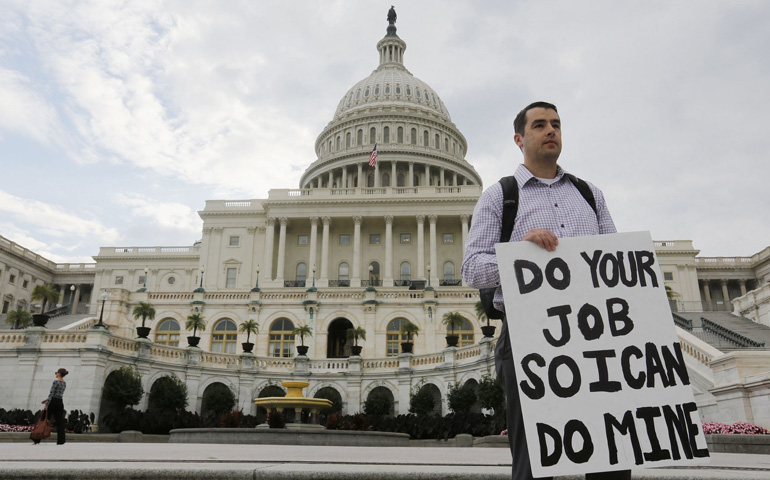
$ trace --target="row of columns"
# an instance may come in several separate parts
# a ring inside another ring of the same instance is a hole
[[[446,186],[449,178],[444,167],[433,168],[428,164],[424,164],[424,175],[420,177],[420,182],[414,182],[415,162],[408,161],[408,177],[404,186],[428,186],[432,184],[438,186]],[[348,165],[334,168],[318,175],[307,183],[311,188],[322,188],[325,176],[327,188],[353,188],[354,183],[352,175],[348,183]],[[358,187],[365,187],[363,173],[364,165],[369,169],[368,161],[356,163],[357,171]],[[461,185],[469,185],[468,179],[452,170],[451,179],[451,186],[457,186],[459,181]],[[390,161],[390,186],[397,186],[397,161]],[[380,167],[382,162],[378,161],[374,168],[374,183],[373,187],[377,188],[381,187],[381,180]],[[439,172],[433,179],[430,174]],[[341,171],[339,175],[334,174],[337,170]],[[339,183],[335,182],[339,179]]]
[[[318,225],[320,220],[322,227],[320,266],[318,282],[320,286],[327,286],[329,278],[330,252],[329,238],[332,221],[330,216],[318,217],[309,217],[311,229],[309,243],[308,266],[313,269],[318,263],[316,257],[318,237]],[[286,229],[289,221],[287,217],[268,217],[265,242],[264,263],[268,277],[272,280],[275,225],[280,224],[275,282],[283,284],[285,273]],[[416,215],[417,231],[417,269],[414,278],[425,279],[425,250],[424,227],[426,216],[429,224],[429,264],[433,266],[430,274],[431,282],[437,284],[439,272],[437,265],[437,232],[436,227],[437,215]],[[385,256],[383,278],[383,286],[393,286],[393,215],[385,215]],[[351,285],[359,284],[361,277],[361,230],[362,216],[354,216],[353,255],[351,278]],[[470,214],[460,215],[462,234],[462,245],[465,245],[469,226]]]
[[[72,285],[68,284],[59,284],[60,295],[58,302],[61,306],[71,304],[71,310],[67,313],[72,314],[77,313],[77,308],[79,304],[79,300],[81,296],[81,284],[76,284]],[[71,288],[74,286],[74,290]],[[65,292],[67,295],[65,297]],[[65,299],[67,299],[65,303]]]
[[[710,286],[710,280],[702,280],[701,282],[702,286],[703,298],[705,302],[704,310],[709,311],[713,311],[717,310],[712,302]],[[728,283],[728,279],[720,279],[721,291],[724,304],[727,311],[732,311],[731,303],[732,299],[729,294]],[[741,297],[747,293],[747,280],[743,279],[738,280],[741,294]]]

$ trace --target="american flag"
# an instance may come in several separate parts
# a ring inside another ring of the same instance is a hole
[[[372,167],[376,167],[377,159],[377,144],[375,143],[374,147],[370,155],[369,161],[369,165]]]

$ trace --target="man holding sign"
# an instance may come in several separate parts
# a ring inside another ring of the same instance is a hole
[[[514,120],[515,141],[523,153],[524,163],[518,167],[514,175],[518,189],[518,206],[510,242],[530,241],[550,252],[555,251],[560,238],[615,233],[615,228],[601,191],[597,188],[568,175],[557,163],[562,147],[560,118],[554,105],[544,102],[536,102],[523,109]],[[495,183],[482,194],[474,210],[471,228],[468,235],[462,270],[463,279],[470,286],[477,288],[497,287],[494,298],[494,305],[499,311],[504,309],[495,245],[500,241],[503,217],[504,194],[501,183]],[[505,385],[509,442],[513,459],[513,480],[528,480],[533,478],[519,399],[519,391],[512,356],[507,322],[504,318],[499,340],[496,345],[495,358],[497,375]],[[630,471],[590,474],[587,479],[630,479]],[[586,185],[590,191],[590,195],[584,190]]]

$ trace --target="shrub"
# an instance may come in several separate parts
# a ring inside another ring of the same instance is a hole
[[[152,386],[149,398],[149,410],[172,411],[180,411],[186,409],[188,402],[188,392],[187,385],[175,375],[171,374],[159,378]]]
[[[220,383],[215,383],[206,388],[203,395],[202,404],[202,411],[205,418],[211,416],[216,419],[224,413],[232,410],[236,404],[235,393],[227,386]]]
[[[428,414],[434,411],[436,405],[432,393],[425,387],[419,389],[416,393],[410,395],[410,405],[409,412],[418,415]]]
[[[478,399],[482,408],[489,410],[494,410],[496,415],[502,412],[505,408],[505,396],[503,387],[499,379],[487,375],[484,376],[479,384],[478,391]]]
[[[276,410],[272,410],[267,416],[267,422],[270,429],[275,428],[277,429],[285,427],[285,422],[282,414]]]
[[[449,409],[454,413],[468,413],[476,402],[476,394],[473,388],[470,384],[466,383],[464,386],[458,386],[457,384],[450,386],[447,394],[447,398]]]
[[[364,413],[371,416],[382,416],[390,414],[392,405],[389,397],[385,392],[374,390],[368,397],[364,404]]]
[[[770,434],[770,431],[762,427],[745,422],[737,422],[730,425],[716,422],[702,422],[702,426],[704,434],[761,434],[763,435]]]
[[[135,367],[125,366],[109,374],[105,382],[102,396],[103,400],[109,403],[117,410],[123,410],[130,406],[138,404],[141,399],[144,392],[141,381],[141,375]]]

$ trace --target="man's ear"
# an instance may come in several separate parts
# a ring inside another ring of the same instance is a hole
[[[517,146],[519,146],[520,149],[523,148],[523,143],[522,136],[518,133],[514,135],[514,140]]]

